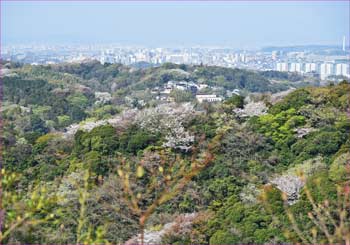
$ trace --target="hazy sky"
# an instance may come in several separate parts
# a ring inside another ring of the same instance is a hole
[[[273,45],[322,44],[341,44],[342,37],[346,35],[348,41],[350,33],[349,1],[338,1],[278,2],[274,1],[266,2],[257,1],[243,2],[234,1],[212,2],[185,2],[175,1],[161,2],[157,1],[149,2],[81,2],[51,2],[45,1],[29,2],[1,1],[1,36],[2,44],[23,43],[117,43],[128,44],[140,44],[153,46],[186,45],[223,45],[238,48],[252,48]]]

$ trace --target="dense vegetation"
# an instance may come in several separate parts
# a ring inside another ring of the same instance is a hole
[[[164,230],[157,243],[198,244],[275,243],[343,243],[350,241],[349,169],[350,159],[350,84],[345,81],[337,85],[298,88],[276,102],[270,92],[281,91],[285,85],[270,82],[269,78],[291,79],[281,74],[262,73],[226,68],[167,64],[161,67],[143,69],[94,62],[78,64],[67,64],[43,67],[8,64],[12,72],[3,79],[4,100],[1,108],[3,121],[2,150],[3,168],[1,172],[4,223],[0,235],[1,243],[38,243],[57,244],[80,243],[124,243],[139,234]],[[222,103],[197,103],[190,94],[186,95],[174,92],[175,102],[158,101],[152,97],[150,90],[170,80],[183,80],[199,82],[229,90],[238,89],[244,90],[243,96],[233,96]],[[104,100],[97,97],[95,92],[109,92],[112,98]]]

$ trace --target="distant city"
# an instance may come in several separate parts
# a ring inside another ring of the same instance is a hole
[[[1,55],[3,60],[25,63],[35,65],[63,63],[61,62],[76,63],[85,62],[91,60],[99,60],[102,64],[109,63],[120,63],[126,65],[133,65],[141,67],[153,66],[157,66],[168,62],[178,64],[206,65],[257,70],[274,70],[284,72],[293,72],[322,79],[335,79],[350,78],[350,50],[344,37],[340,46],[313,45],[305,46],[277,47],[269,47],[254,51],[250,50],[238,50],[230,48],[210,47],[176,48],[154,48],[138,47],[115,45],[111,44],[105,45],[10,45],[2,47]]]

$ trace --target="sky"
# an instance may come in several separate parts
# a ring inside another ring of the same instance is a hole
[[[1,1],[1,45],[34,43],[43,44],[95,44],[118,43],[127,45],[164,46],[192,46],[196,45],[211,46],[223,46],[237,48],[260,48],[266,46],[282,46],[316,44],[327,45],[341,45],[344,34],[349,41],[350,31],[350,1],[318,1],[294,2],[270,1],[266,2],[258,1],[241,2],[237,1],[205,2],[195,1],[191,2],[175,1],[154,1],[150,2],[142,1],[127,2],[115,1],[78,1],[74,2],[60,1],[15,1]]]

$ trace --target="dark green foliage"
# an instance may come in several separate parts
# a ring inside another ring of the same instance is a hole
[[[52,120],[58,122],[57,116],[69,115],[73,122],[81,121],[86,117],[86,113],[84,111],[91,103],[92,98],[91,95],[86,96],[81,94],[76,94],[74,93],[67,97],[66,97],[70,92],[64,95],[55,93],[55,90],[58,86],[41,79],[34,80],[24,79],[17,77],[5,77],[3,85],[4,87],[4,99],[13,103],[21,105],[29,108],[34,105],[39,106],[49,106],[50,110],[46,111],[44,117],[48,120]]]
[[[230,175],[236,175],[242,173],[251,171],[255,174],[262,175],[263,177],[265,171],[269,168],[269,164],[266,158],[266,154],[272,149],[271,145],[264,137],[259,134],[249,131],[245,129],[241,129],[237,128],[229,131],[226,136],[222,139],[220,157],[217,158],[216,164],[212,167],[211,174],[222,177]],[[262,168],[257,172],[254,171],[254,167],[249,165],[253,161],[258,161]]]
[[[263,192],[261,199],[263,199],[263,204],[266,210],[271,213],[278,216],[283,215],[284,211],[284,202],[282,196],[282,192],[278,189],[271,185],[268,185],[264,187]]]
[[[233,95],[233,96],[226,100],[225,102],[226,104],[235,106],[237,108],[243,108],[244,106],[244,97],[239,95]]]
[[[127,131],[120,135],[119,139],[120,145],[119,149],[121,152],[134,153],[134,154],[141,150],[145,149],[145,148],[154,144],[159,140],[160,135],[156,135],[141,129],[139,129],[135,127],[130,127]]]
[[[252,71],[247,71],[238,69],[234,69],[219,67],[196,67],[195,77],[196,79],[205,78],[210,85],[217,86],[221,86],[225,88],[230,90],[237,89],[243,89],[254,92],[262,92],[272,90],[274,90],[271,85],[269,81],[257,73]]]
[[[16,77],[3,77],[3,88],[4,100],[10,101],[14,103],[19,104],[26,106],[30,104],[35,104],[44,105],[49,103],[50,99],[49,95],[50,91],[55,87],[44,80],[29,80],[23,79]]]
[[[125,132],[119,135],[117,133],[114,127],[110,125],[103,125],[95,128],[89,132],[78,131],[75,135],[74,152],[82,161],[92,168],[93,172],[99,175],[106,175],[113,166],[114,159],[118,152],[129,154],[135,154],[140,150],[142,150],[158,141],[159,136],[150,133],[132,126]]]
[[[280,80],[286,80],[294,82],[303,80],[303,76],[302,76],[297,73],[292,73],[284,72],[274,71],[270,70],[272,71],[264,71],[260,74],[266,78],[270,78]]]
[[[191,92],[187,91],[177,90],[173,90],[170,95],[172,97],[173,97],[175,102],[179,103],[192,101],[194,98],[193,94]]]
[[[199,116],[194,118],[193,119],[191,122],[190,121],[188,127],[194,132],[198,135],[204,134],[205,138],[209,139],[214,137],[216,133],[215,131],[217,127],[217,126],[214,119],[209,116],[210,117],[201,116],[200,118]]]
[[[210,244],[220,244],[255,243],[268,243],[281,235],[278,231],[272,224],[273,221],[271,216],[262,208],[257,205],[250,206],[246,206],[242,203],[238,201],[235,197],[231,197],[219,211],[214,219],[209,221],[208,224],[215,232],[211,235]]]
[[[220,230],[219,230],[215,232],[210,239],[210,244],[235,244],[240,243],[239,238],[233,236],[233,234],[228,231]]]
[[[292,108],[295,110],[297,110],[302,106],[310,102],[311,100],[310,93],[305,89],[299,89],[287,95],[283,100],[272,107],[270,108],[269,112],[274,115],[280,113],[280,112],[288,110]]]
[[[42,135],[48,132],[48,130],[45,125],[45,122],[39,117],[35,115],[32,115],[30,118],[30,126],[29,128],[25,128],[25,131],[31,131],[36,132]]]
[[[107,79],[116,77],[119,72],[118,68],[122,65],[116,64],[107,64],[103,65],[99,62],[98,61],[94,61],[92,62],[88,62],[77,64],[71,64],[55,66],[52,66],[52,69],[60,72],[64,72],[77,75],[83,77],[81,78],[86,79],[88,80],[94,78],[95,78],[102,81]]]
[[[36,139],[40,137],[42,135],[38,132],[36,132],[30,131],[32,132],[27,132],[24,134],[24,138],[31,144],[33,144],[36,140]]]
[[[302,159],[307,159],[320,154],[324,156],[328,156],[337,152],[342,144],[345,142],[346,135],[338,131],[333,130],[329,131],[325,129],[318,132],[312,133],[305,138],[300,140],[291,147],[293,153],[297,155]]]
[[[115,130],[112,126],[108,125],[98,127],[94,128],[91,132],[86,132],[78,131],[75,136],[75,152],[80,155],[81,154],[87,153],[91,151],[96,151],[103,155],[107,155],[111,154],[118,149],[119,143]]]
[[[245,183],[240,183],[240,180],[231,176],[228,177],[211,179],[207,181],[204,182],[202,190],[204,200],[207,205],[211,205],[215,210],[218,206],[220,207],[228,197],[235,195],[236,195],[240,192],[242,187]]]
[[[329,177],[329,171],[323,170],[320,171],[307,180],[307,185],[312,195],[312,196],[316,203],[320,203],[325,200],[336,200],[337,198],[337,186],[333,183]],[[302,196],[302,200],[306,200],[307,198],[304,193]]]

